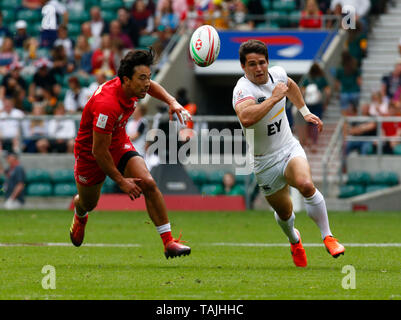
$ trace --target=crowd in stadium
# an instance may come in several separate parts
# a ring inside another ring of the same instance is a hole
[[[324,15],[344,17],[341,8],[346,5],[355,5],[358,16],[357,28],[348,30],[349,36],[343,56],[343,62],[337,72],[338,88],[341,93],[341,105],[346,115],[349,105],[356,105],[360,88],[360,64],[366,52],[366,34],[368,26],[368,12],[381,12],[381,2],[375,7],[367,0],[358,1],[358,5],[352,0],[309,0],[305,1],[293,0],[282,1],[266,0],[217,0],[205,1],[185,0],[138,0],[127,2],[120,0],[20,0],[9,2],[1,1],[0,22],[0,116],[1,149],[18,152],[73,152],[73,138],[77,129],[74,121],[63,118],[63,114],[76,114],[81,112],[87,100],[101,83],[115,76],[121,58],[127,50],[151,45],[160,54],[172,36],[181,26],[185,29],[193,29],[202,24],[212,24],[218,29],[250,29],[272,27],[320,28],[333,26],[333,19],[323,19]],[[51,121],[39,120],[23,120],[20,129],[19,122],[8,118],[23,118],[26,115],[56,115]],[[268,14],[268,19],[261,17],[261,13]],[[313,76],[308,82],[314,82]]]

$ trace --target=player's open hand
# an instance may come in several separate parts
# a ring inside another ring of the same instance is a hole
[[[142,179],[136,178],[124,178],[120,184],[119,185],[120,189],[125,193],[128,194],[132,201],[133,199],[139,198],[142,193],[142,189],[137,185],[142,181]]]
[[[304,117],[305,121],[312,123],[318,126],[318,131],[321,132],[323,128],[323,123],[319,117],[311,113]]]
[[[192,117],[190,113],[180,104],[176,101],[174,101],[170,106],[169,112],[170,120],[173,120],[173,115],[176,114],[181,124],[186,124],[188,120],[189,121],[192,120]]]

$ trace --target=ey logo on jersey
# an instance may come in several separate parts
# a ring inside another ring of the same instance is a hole
[[[282,119],[281,119],[277,122],[273,122],[275,123],[269,124],[267,126],[267,135],[270,136],[271,136],[279,132],[280,132],[281,128]]]

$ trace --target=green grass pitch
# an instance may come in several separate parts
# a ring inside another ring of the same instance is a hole
[[[162,242],[146,212],[92,212],[89,218],[84,244],[79,249],[69,245],[69,229],[72,218],[71,211],[27,211],[0,212],[0,299],[75,299],[210,300],[333,299],[401,299],[401,213],[334,212],[329,215],[332,231],[346,247],[345,255],[334,260],[321,245],[319,228],[303,213],[298,213],[294,224],[300,230],[304,244],[315,244],[305,247],[308,258],[308,268],[296,268],[293,264],[286,238],[276,223],[271,212],[254,211],[240,212],[169,212],[175,238],[182,229],[184,239],[193,248],[190,256],[167,260],[164,256]],[[48,264],[55,268],[55,289],[44,289],[42,268]],[[352,266],[355,270],[355,289],[344,289],[342,285],[347,274],[342,272],[344,266]],[[54,242],[57,246],[31,245]],[[131,246],[110,246],[110,244],[127,244]],[[6,246],[13,243],[26,244],[19,246]],[[94,244],[105,244],[105,246],[89,246]],[[237,244],[250,244],[243,247]]]

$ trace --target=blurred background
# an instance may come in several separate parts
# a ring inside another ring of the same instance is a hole
[[[289,101],[286,110],[293,132],[305,149],[311,166],[314,182],[323,193],[329,210],[401,210],[401,187],[399,183],[401,170],[401,0],[108,0],[0,0],[0,184],[1,206],[7,208],[68,208],[75,193],[73,148],[81,114],[86,102],[102,83],[116,76],[120,59],[130,50],[152,46],[157,54],[157,62],[152,68],[152,78],[164,86],[193,116],[193,121],[184,126],[172,127],[168,121],[166,105],[148,96],[142,101],[127,125],[127,131],[137,149],[144,157],[166,200],[169,209],[184,210],[224,210],[268,209],[252,174],[236,175],[234,156],[246,156],[246,148],[243,136],[234,134],[240,127],[232,106],[232,91],[242,73],[238,53],[239,45],[248,39],[259,39],[268,45],[270,66],[281,65],[298,84],[311,111],[321,117],[324,123],[324,131],[318,135],[314,126],[307,125]],[[211,66],[203,68],[193,65],[188,50],[189,40],[193,31],[202,24],[212,24],[218,31],[221,41],[220,57]],[[106,200],[99,204],[98,210],[111,204],[114,209],[128,209],[112,200],[122,194],[114,182],[107,178],[103,187]],[[160,140],[155,129],[165,132],[168,138],[165,148],[154,148]],[[295,212],[303,209],[300,195],[292,189]],[[175,161],[180,149],[190,154],[185,162]],[[13,191],[18,192],[20,200],[9,201]],[[220,150],[213,150],[213,139],[217,139]],[[205,131],[215,129],[215,137]],[[141,202],[129,208],[141,208]]]

